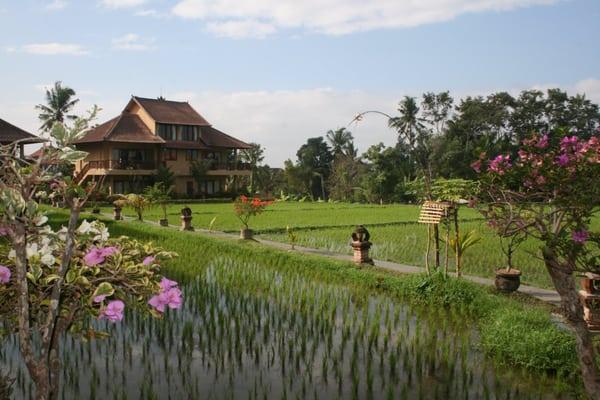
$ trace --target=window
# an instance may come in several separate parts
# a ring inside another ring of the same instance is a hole
[[[199,151],[196,149],[187,149],[186,152],[186,161],[197,161],[199,158]]]
[[[163,161],[176,161],[177,159],[177,151],[176,149],[168,148],[163,148]]]
[[[191,141],[198,142],[200,138],[200,126],[184,125],[157,124],[157,134],[162,138],[169,141]]]

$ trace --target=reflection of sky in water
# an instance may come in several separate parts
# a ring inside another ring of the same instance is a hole
[[[459,317],[429,310],[416,310],[384,297],[365,297],[346,288],[312,283],[292,274],[285,275],[250,264],[239,265],[221,258],[202,277],[184,286],[185,301],[182,310],[168,313],[161,321],[129,313],[124,323],[114,325],[98,324],[112,332],[109,339],[84,342],[68,338],[63,341],[63,398],[135,399],[140,398],[174,399],[193,398],[213,399],[330,398],[400,399],[499,398],[559,398],[553,391],[553,381],[533,378],[512,368],[496,368],[472,347],[477,335]],[[0,356],[0,366],[16,378],[16,398],[28,398],[31,385],[22,364],[17,361],[15,337],[11,337],[3,344]]]

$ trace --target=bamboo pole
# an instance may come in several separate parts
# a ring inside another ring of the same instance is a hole
[[[449,261],[449,247],[450,227],[450,223],[447,219],[444,225],[446,225],[445,246],[445,253],[444,268],[444,272],[446,276],[448,275]]]
[[[456,271],[457,277],[461,277],[462,273],[461,269],[462,267],[462,257],[460,243],[459,244],[460,236],[459,230],[458,213],[458,208],[455,208],[453,215],[455,235],[455,245],[456,267]]]
[[[427,274],[430,275],[430,271],[429,260],[431,244],[431,224],[427,224],[428,228],[428,236],[426,253],[425,258],[425,265]]]
[[[436,223],[436,225],[434,225],[434,246],[435,264],[435,268],[438,269],[440,268],[440,245],[439,241],[440,241],[439,231],[439,227]]]

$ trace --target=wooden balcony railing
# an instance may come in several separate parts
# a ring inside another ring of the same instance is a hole
[[[154,161],[130,160],[125,161],[123,160],[97,160],[88,162],[89,168],[110,169],[121,169],[150,170],[157,169],[157,163]]]
[[[212,161],[214,162],[209,162],[208,167],[209,170],[250,170],[252,166],[248,163],[240,162],[220,162]]]

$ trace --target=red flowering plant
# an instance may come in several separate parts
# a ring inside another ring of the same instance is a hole
[[[265,209],[265,208],[273,203],[273,201],[268,201],[255,197],[251,199],[246,196],[242,195],[234,202],[234,211],[236,215],[243,225],[245,229],[250,229],[248,224],[251,217],[261,214]]]
[[[560,131],[550,134],[535,134],[524,140],[515,156],[504,154],[489,159],[485,153],[471,165],[480,174],[480,190],[474,203],[491,225],[504,238],[523,236],[536,239],[539,244],[539,254],[561,299],[564,315],[575,332],[578,352],[586,390],[594,399],[600,392],[600,378],[596,356],[583,314],[575,282],[575,274],[579,272],[600,272],[600,234],[589,231],[591,218],[597,212],[600,201],[600,131],[585,139]]]

